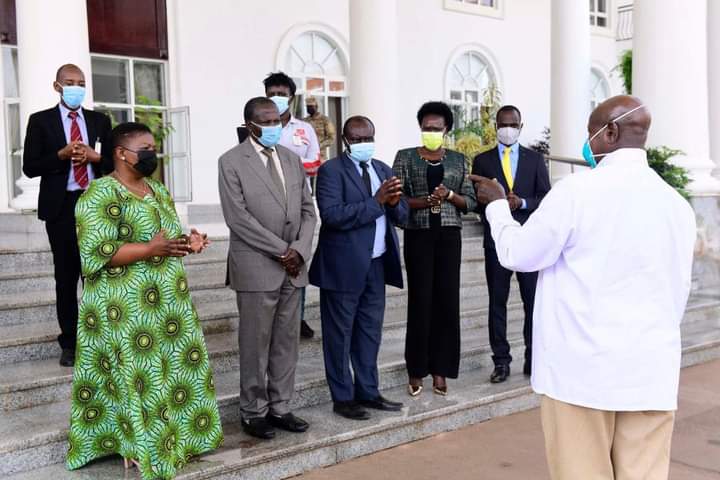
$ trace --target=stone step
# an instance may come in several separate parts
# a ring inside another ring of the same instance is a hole
[[[53,273],[53,262],[51,256],[39,256],[38,252],[31,252],[19,254],[0,253],[0,296],[26,292],[45,292],[54,296],[55,283]],[[191,282],[198,277],[202,279],[213,278],[215,285],[224,285],[227,256],[227,239],[217,243],[213,243],[206,252],[197,256],[189,256],[184,260],[187,274]],[[463,246],[463,262],[475,262],[482,261],[484,254],[482,244],[482,237],[465,238]],[[27,257],[32,264],[26,264],[15,259],[18,255]]]
[[[0,410],[13,410],[50,402],[67,397],[70,385],[72,370],[58,365],[59,351],[54,334],[45,337],[46,344],[40,344],[35,348],[49,354],[37,359],[17,356],[17,362],[10,362],[3,366],[3,374],[0,378]],[[206,334],[205,338],[213,368],[216,373],[230,371],[237,367],[237,358],[238,352],[236,323],[232,328],[222,332]],[[480,328],[485,329],[487,325],[487,305],[484,299],[473,299],[464,303],[461,315],[461,326],[463,331]],[[393,339],[404,339],[406,323],[406,307],[397,307],[386,310],[383,336],[384,340]],[[309,320],[311,327],[315,329],[316,335],[312,340],[302,340],[300,344],[300,358],[320,357],[322,332],[319,319]],[[521,321],[524,316],[518,293],[514,291],[509,304],[509,322]],[[25,350],[17,349],[18,355],[29,349],[26,345]]]
[[[322,401],[297,408],[295,413],[311,422],[311,429],[305,434],[280,433],[273,441],[260,441],[246,436],[239,427],[237,420],[224,418],[225,443],[222,448],[193,462],[177,476],[178,480],[255,478],[266,480],[289,478],[307,471],[480,422],[496,417],[536,407],[539,399],[532,394],[526,377],[516,372],[504,384],[494,385],[487,381],[490,369],[481,364],[462,373],[459,379],[448,381],[449,394],[446,398],[433,395],[428,390],[416,398],[407,397],[404,382],[395,386],[383,385],[385,396],[404,401],[406,407],[399,413],[372,412],[372,418],[365,422],[350,421],[332,414],[330,402]],[[96,462],[76,472],[67,472],[62,464],[66,447],[68,402],[62,402],[9,413],[0,422],[0,474],[11,475],[7,480],[35,480],[41,478],[52,478],[56,480],[74,480],[84,478],[124,478],[120,459],[115,457]],[[714,324],[701,329],[704,334],[689,334],[683,325],[683,367],[720,357],[720,333]],[[389,375],[384,371],[381,379]]]
[[[46,322],[56,318],[54,285],[42,290],[33,290],[10,293],[0,293],[0,326]],[[234,301],[235,293],[225,286],[225,265],[223,260],[222,264],[203,264],[203,268],[196,270],[188,271],[188,280],[194,301],[198,304],[205,302]],[[481,250],[470,250],[466,254],[461,265],[461,282],[485,284],[484,260]],[[307,290],[307,297],[306,305],[315,305],[319,297],[318,290],[310,285]],[[388,296],[399,295],[404,295],[404,291],[392,288],[388,288]],[[47,277],[50,283],[51,278]]]
[[[22,464],[28,456],[32,456],[35,467],[61,461],[65,451],[64,446],[68,427],[69,387],[64,395],[55,397],[62,400],[47,404],[3,413],[0,423],[0,476],[25,470]],[[291,407],[298,410],[330,401],[329,392],[325,379],[322,356],[301,357],[296,374],[296,392]],[[379,363],[381,389],[387,389],[406,384],[407,380],[403,357],[404,349],[404,338],[384,339],[380,352]],[[465,332],[462,342],[461,372],[482,368],[489,377],[491,360],[486,332],[478,328],[471,332]],[[239,375],[237,370],[215,373],[215,380],[222,420],[226,424],[238,421]],[[514,322],[509,325],[509,338],[513,347],[519,347],[522,326]]]

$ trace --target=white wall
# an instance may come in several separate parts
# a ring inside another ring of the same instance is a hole
[[[267,0],[260,2],[216,0],[212,9],[195,0],[175,0],[170,2],[168,15],[170,39],[171,102],[173,106],[190,105],[193,178],[193,204],[218,203],[216,158],[237,143],[235,127],[242,123],[242,109],[247,99],[264,93],[261,82],[268,72],[275,70],[279,46],[289,30],[303,24],[321,24],[332,30],[346,43],[349,39],[349,0],[305,0],[293,3],[281,0]],[[396,0],[398,4],[398,72],[399,84],[395,98],[398,115],[397,149],[419,144],[419,131],[415,117],[419,105],[428,100],[446,100],[445,76],[451,57],[463,46],[479,48],[495,66],[504,102],[515,104],[522,110],[525,126],[520,140],[527,145],[538,139],[543,128],[550,123],[550,0],[504,0],[504,15],[501,19],[446,10],[442,0]],[[613,27],[608,35],[592,35],[592,60],[607,73],[617,64],[617,49]],[[620,81],[612,76],[611,89],[613,94],[622,93]]]
[[[274,69],[278,47],[285,33],[299,23],[322,23],[331,26],[347,38],[348,34],[348,1],[324,0],[304,0],[300,3],[277,0],[250,1],[214,0],[210,9],[207,3],[193,0],[174,0],[175,19],[169,18],[175,31],[170,41],[177,46],[170,59],[171,74],[180,80],[179,92],[170,92],[173,105],[190,105],[193,175],[193,204],[219,203],[217,187],[217,160],[220,155],[238,143],[235,128],[243,122],[243,108],[247,100],[255,96],[265,95],[261,81]]]

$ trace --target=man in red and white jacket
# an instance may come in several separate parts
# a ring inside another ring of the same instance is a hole
[[[317,171],[321,164],[319,143],[313,127],[308,123],[292,116],[290,105],[296,93],[296,83],[283,72],[276,72],[269,75],[263,82],[265,89],[266,96],[275,103],[278,109],[283,127],[281,138],[279,144],[297,154],[302,160],[308,180],[308,186],[310,189],[310,182],[309,178],[317,175]],[[302,293],[301,318],[301,337],[310,338],[314,337],[314,332],[304,320],[304,309],[305,289]]]

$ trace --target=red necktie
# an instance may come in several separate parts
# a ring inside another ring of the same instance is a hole
[[[78,185],[83,189],[87,189],[89,181],[86,163],[83,165],[73,165],[73,175]],[[83,142],[82,135],[77,120],[78,113],[72,111],[67,114],[71,120],[70,138],[71,142]]]

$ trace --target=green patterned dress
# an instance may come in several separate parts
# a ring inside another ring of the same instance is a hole
[[[138,460],[143,480],[171,479],[190,457],[218,448],[223,439],[212,374],[199,319],[192,302],[181,257],[156,257],[121,267],[112,267],[107,264],[123,243],[147,242],[163,228],[168,238],[178,238],[182,232],[172,199],[162,183],[147,180],[155,194],[139,199],[111,176],[93,181],[77,203],[76,216],[84,286],[79,314],[77,349],[72,391],[72,409],[66,465],[70,469],[76,469],[97,458],[114,454]]]

